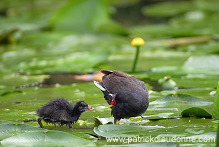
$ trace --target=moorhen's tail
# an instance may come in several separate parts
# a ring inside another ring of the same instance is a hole
[[[108,102],[109,105],[111,103],[115,95],[110,93],[103,85],[102,82],[94,81],[94,84],[103,92],[105,100]]]
[[[112,73],[113,73],[113,71],[105,70],[101,70],[101,73],[105,74],[103,75],[108,75]]]
[[[101,73],[103,73],[105,77],[106,76],[113,74],[111,75],[116,76],[122,77],[129,78],[130,78],[130,76],[124,73],[118,71],[112,70],[114,71],[105,70],[101,70]]]

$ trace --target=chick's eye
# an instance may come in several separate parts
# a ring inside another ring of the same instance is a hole
[[[83,105],[82,106],[82,107],[86,107],[89,106],[85,104]]]
[[[83,105],[84,106],[80,106],[79,109],[81,109],[81,110],[87,107]]]

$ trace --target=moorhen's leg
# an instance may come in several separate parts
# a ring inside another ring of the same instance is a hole
[[[68,123],[69,128],[72,128],[72,123]]]
[[[125,116],[131,112],[127,110],[128,106],[128,104],[126,103],[118,103],[112,107],[112,114],[114,118],[114,124],[119,124],[120,120]]]
[[[41,128],[45,128],[44,127],[41,121],[43,118],[41,117],[40,116],[37,120],[37,121]]]

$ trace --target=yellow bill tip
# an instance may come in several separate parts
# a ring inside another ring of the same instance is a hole
[[[109,105],[110,108],[114,106],[113,105]]]

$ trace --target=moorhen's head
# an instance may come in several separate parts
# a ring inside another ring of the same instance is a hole
[[[80,101],[76,103],[74,107],[74,109],[77,109],[77,111],[81,112],[80,113],[84,112],[88,110],[92,111],[93,109],[93,108],[83,101]]]

